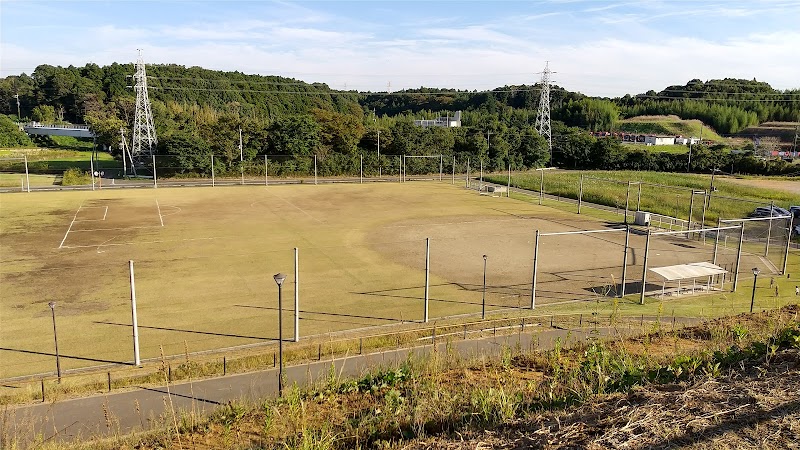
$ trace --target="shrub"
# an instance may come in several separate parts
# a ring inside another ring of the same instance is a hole
[[[61,185],[65,186],[78,185],[82,185],[91,183],[91,178],[89,172],[84,172],[77,168],[70,168],[63,172],[62,178]]]

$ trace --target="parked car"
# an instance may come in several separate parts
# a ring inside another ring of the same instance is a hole
[[[790,206],[789,210],[790,212],[795,218],[800,219],[800,206]]]
[[[776,206],[766,206],[764,207],[757,207],[753,212],[748,215],[751,217],[769,217],[788,216],[794,214],[783,208]]]

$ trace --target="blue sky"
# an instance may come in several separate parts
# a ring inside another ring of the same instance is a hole
[[[581,1],[565,0],[510,2],[449,1],[359,2],[320,1],[316,2],[260,1],[235,2],[185,1],[48,2],[0,1],[0,76],[31,72],[38,64],[77,65],[135,61],[140,48],[147,63],[169,63],[297,78],[309,82],[324,82],[334,88],[380,91],[424,86],[482,90],[510,84],[534,83],[548,60],[557,85],[590,95],[609,96],[639,93],[691,80],[731,77],[763,80],[780,89],[800,88],[800,1]]]

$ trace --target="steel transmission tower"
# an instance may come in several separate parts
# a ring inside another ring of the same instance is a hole
[[[136,65],[136,71],[134,76],[136,97],[135,116],[131,149],[131,156],[140,163],[148,159],[153,153],[157,140],[147,88],[147,79],[144,62],[140,50],[138,59]]]
[[[550,114],[550,92],[551,72],[549,69],[549,61],[548,61],[542,74],[541,85],[541,92],[538,111],[535,126],[540,136],[544,137],[548,143],[548,149],[552,160],[552,138]]]

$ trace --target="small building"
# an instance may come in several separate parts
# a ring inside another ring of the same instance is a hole
[[[647,135],[649,136],[645,136],[645,141],[644,141],[646,145],[675,145],[675,136],[671,136]]]
[[[437,117],[436,119],[430,120],[422,119],[424,120],[415,120],[414,123],[415,126],[428,127],[461,127],[461,111],[456,111],[454,116]]]

